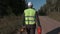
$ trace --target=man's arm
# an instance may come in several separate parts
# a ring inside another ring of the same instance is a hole
[[[39,27],[40,25],[41,27],[40,22],[38,15],[38,12],[36,12],[36,18],[37,24]]]
[[[23,26],[25,26],[25,13],[23,13]]]

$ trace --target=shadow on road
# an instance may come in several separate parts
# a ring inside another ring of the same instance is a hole
[[[60,31],[60,27],[57,28],[45,34],[58,34]]]

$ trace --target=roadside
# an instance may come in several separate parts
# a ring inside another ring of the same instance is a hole
[[[60,13],[58,12],[50,12],[48,16],[53,19],[59,21],[60,21]]]

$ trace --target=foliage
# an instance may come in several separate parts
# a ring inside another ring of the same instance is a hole
[[[21,19],[22,21],[22,16],[21,15],[23,14],[24,10],[26,7],[25,8],[26,5],[25,0],[0,0],[0,34],[11,34],[15,33],[16,29],[17,29],[21,26],[22,22]],[[3,18],[2,19],[2,17],[3,17]]]
[[[46,14],[48,16],[56,20],[60,21],[59,17],[60,19],[60,0],[46,0],[46,4],[41,7],[39,11],[41,16],[41,12],[42,14],[45,13],[44,16]]]
[[[22,14],[24,10],[26,5],[25,0],[0,0],[0,16],[6,15],[10,15],[12,13],[16,15],[18,15]]]
[[[46,4],[42,6],[42,9],[41,7],[39,12],[42,12],[46,13],[47,15],[51,12],[60,12],[60,0],[46,0]],[[41,11],[41,10],[42,10],[43,11]]]

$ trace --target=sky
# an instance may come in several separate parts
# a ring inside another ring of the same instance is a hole
[[[41,8],[40,7],[44,5],[46,2],[46,0],[27,0],[27,2],[32,2],[33,3],[33,7],[37,10]]]

